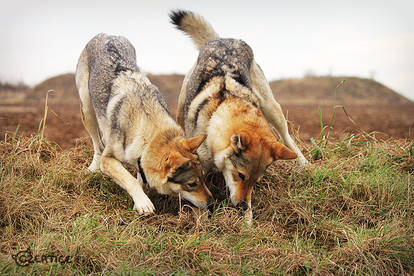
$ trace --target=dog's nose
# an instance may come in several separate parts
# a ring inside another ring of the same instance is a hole
[[[238,208],[244,211],[246,211],[248,208],[248,204],[244,201],[239,202],[236,206],[236,208]]]

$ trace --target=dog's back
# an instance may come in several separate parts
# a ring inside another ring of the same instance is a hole
[[[82,61],[87,64],[78,64],[78,68],[86,65],[88,73],[88,86],[90,99],[98,121],[100,129],[103,133],[106,140],[109,131],[117,131],[122,128],[128,129],[130,126],[124,126],[132,120],[138,120],[140,116],[153,117],[165,116],[169,118],[169,110],[164,98],[156,87],[152,85],[143,72],[142,73],[136,64],[136,54],[135,49],[127,39],[121,36],[112,36],[104,34],[99,34],[92,39],[86,46],[83,54],[87,57]],[[130,114],[134,118],[127,118],[121,114]]]
[[[184,113],[186,117],[190,105],[194,98],[202,91],[204,86],[214,77],[220,76],[225,77],[226,75],[232,78],[242,85],[251,89],[251,82],[249,70],[252,62],[253,62],[253,53],[251,49],[244,41],[236,39],[229,39],[217,38],[219,39],[210,40],[201,47],[198,59],[191,78],[188,83],[184,109]]]
[[[139,72],[139,69],[136,64],[136,55],[134,47],[131,44],[126,38],[119,36],[111,36],[104,34],[99,34],[92,39],[86,46],[85,49],[87,56],[87,61],[89,69],[89,89],[92,102],[98,117],[104,116],[111,94],[111,88],[114,80],[118,77],[121,72],[129,71],[134,72]]]
[[[102,145],[97,146],[101,141],[105,144],[118,145],[117,156],[121,161],[125,156],[125,152],[130,144],[136,139],[138,133],[145,133],[140,135],[151,135],[160,122],[166,124],[173,123],[167,104],[159,91],[139,69],[136,63],[136,56],[135,49],[125,37],[99,34],[88,43],[82,53],[77,66],[76,81],[81,101],[83,114],[89,114],[84,116],[84,120],[89,121],[91,137],[95,137],[94,147],[97,152],[102,151]],[[97,161],[90,169],[97,169]],[[133,161],[135,157],[125,161]],[[143,121],[148,123],[142,125]],[[97,137],[102,134],[101,138]],[[99,128],[99,132],[95,129]]]
[[[154,100],[162,106],[168,112],[168,108],[166,102],[156,87],[151,84],[139,69],[136,63],[136,54],[135,49],[127,39],[121,36],[111,36],[104,34],[99,34],[92,39],[87,45],[85,49],[88,58],[89,76],[89,89],[91,98],[97,117],[105,116],[110,99],[115,96],[113,86],[116,80],[122,78],[128,82],[128,77],[122,76],[122,73],[139,73],[140,78],[134,77],[134,84],[142,86],[141,89],[130,89],[129,92],[137,94],[138,91],[140,95],[134,95],[141,99],[141,103],[143,107],[147,106],[144,100]]]

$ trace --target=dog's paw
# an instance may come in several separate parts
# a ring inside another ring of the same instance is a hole
[[[153,204],[149,198],[147,197],[145,198],[143,197],[137,200],[134,200],[134,205],[133,210],[137,211],[139,215],[146,214],[153,214],[155,210],[155,208]]]
[[[100,169],[98,163],[98,161],[97,163],[94,159],[90,165],[89,164],[88,170],[91,172],[95,172],[99,170]]]
[[[101,154],[95,152],[93,158],[92,162],[91,163],[88,168],[89,171],[92,172],[98,171],[100,169],[101,155]]]
[[[310,164],[308,160],[303,156],[299,156],[297,159],[298,163],[302,168],[308,166]]]
[[[95,172],[99,170],[99,167],[95,166],[92,166],[92,163],[88,168],[89,171],[91,172]]]
[[[248,208],[244,214],[244,220],[248,227],[252,226],[253,219],[252,210],[250,207],[249,210]]]

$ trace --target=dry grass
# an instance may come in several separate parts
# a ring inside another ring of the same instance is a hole
[[[83,140],[79,140],[76,147],[65,151],[56,151],[55,146],[37,137],[9,137],[0,143],[0,274],[65,274],[84,273],[101,274],[139,271],[151,274],[190,274],[194,273],[211,274],[308,274],[414,274],[414,237],[413,144],[404,140],[380,141],[352,135],[341,141],[327,143],[324,149],[324,158],[315,162],[305,171],[296,171],[291,162],[279,162],[269,169],[265,177],[254,191],[254,225],[250,230],[226,200],[222,201],[211,216],[185,206],[180,209],[178,199],[150,194],[159,214],[151,217],[140,217],[132,209],[132,201],[125,192],[107,177],[99,173],[89,173],[86,168],[92,157],[91,147]],[[14,263],[12,255],[29,247],[34,255],[54,255],[71,256],[71,263],[34,263],[22,268]],[[220,191],[218,198],[225,198],[221,177],[209,175],[208,178],[214,191]]]

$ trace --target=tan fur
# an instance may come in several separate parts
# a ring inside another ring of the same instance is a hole
[[[218,35],[212,27],[208,22],[204,20],[204,18],[194,13],[190,13],[185,17],[184,17],[181,23],[180,28],[182,30],[190,36],[197,47],[200,48],[205,42],[219,37]]]
[[[231,174],[235,188],[234,195],[231,195],[232,202],[236,205],[242,201],[250,203],[252,187],[263,174],[267,166],[275,160],[280,159],[293,159],[298,156],[285,146],[277,142],[276,138],[260,110],[256,108],[249,103],[239,98],[231,98],[221,104],[212,117],[209,125],[207,129],[207,148],[211,152],[215,163],[222,171],[227,169],[231,169]],[[222,165],[219,158],[227,159],[237,151],[241,151],[247,162],[244,167],[236,167],[226,161]],[[239,134],[239,145],[232,143],[232,137]],[[238,172],[245,175],[245,180],[241,180],[238,176]],[[225,151],[225,156],[219,155]],[[214,159],[218,155],[218,159]]]

